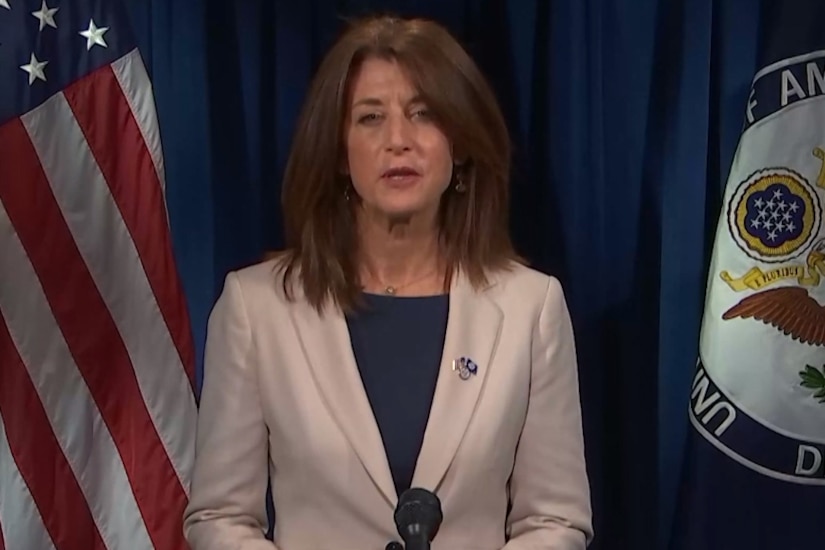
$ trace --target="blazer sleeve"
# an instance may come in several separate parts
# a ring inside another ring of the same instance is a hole
[[[256,382],[257,372],[251,358],[252,338],[241,287],[236,274],[230,273],[226,279],[223,290],[210,315],[205,348],[204,376],[197,427],[196,456],[190,491],[190,499],[184,515],[184,534],[192,550],[276,550],[275,546],[263,536],[267,525],[265,494],[267,485],[268,437]]]
[[[584,550],[593,537],[589,483],[586,471],[575,345],[571,321],[561,286],[556,278],[551,278],[532,338],[532,372],[526,419],[517,449],[510,485],[511,510],[507,519],[508,541],[503,550]]]

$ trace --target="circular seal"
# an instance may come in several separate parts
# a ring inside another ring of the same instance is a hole
[[[808,247],[819,232],[822,221],[822,208],[816,191],[802,175],[786,168],[771,168],[757,171],[739,185],[730,199],[727,215],[729,230],[738,247],[751,258],[768,263],[784,262],[799,255]]]

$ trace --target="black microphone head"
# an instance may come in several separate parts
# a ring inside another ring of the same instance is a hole
[[[400,535],[407,545],[411,546],[411,541],[422,541],[431,542],[437,533],[443,518],[440,500],[434,493],[422,488],[410,488],[402,493],[399,498],[394,515],[395,524]]]

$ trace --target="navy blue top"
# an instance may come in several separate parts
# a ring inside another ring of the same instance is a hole
[[[381,434],[398,496],[410,486],[428,418],[440,366],[448,316],[449,302],[448,295],[420,297],[400,297],[364,294],[365,305],[358,313],[346,315],[354,354],[366,392]]]

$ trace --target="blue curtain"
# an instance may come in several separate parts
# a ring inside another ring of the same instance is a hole
[[[167,196],[176,255],[183,276],[200,359],[207,316],[227,271],[257,261],[266,250],[281,247],[280,181],[296,116],[314,68],[347,16],[384,11],[435,18],[449,27],[463,42],[495,86],[517,146],[513,179],[513,230],[518,247],[538,269],[560,276],[568,295],[578,341],[588,461],[594,499],[596,538],[593,549],[664,548],[671,524],[687,425],[688,393],[695,363],[707,266],[720,197],[743,118],[745,102],[754,68],[760,18],[756,0],[301,0],[128,0],[140,46],[154,83],[167,166]]]

